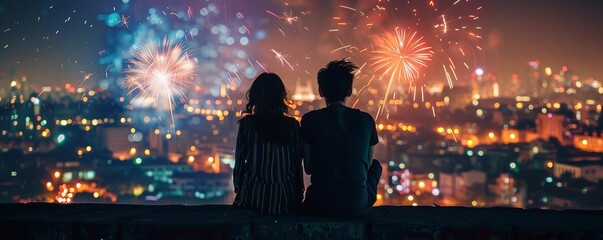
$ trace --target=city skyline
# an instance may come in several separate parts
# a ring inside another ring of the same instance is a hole
[[[603,29],[598,26],[603,2],[591,0],[510,1],[430,0],[420,1],[294,0],[287,2],[265,1],[260,4],[245,0],[161,1],[122,0],[81,2],[68,0],[36,2],[26,6],[16,1],[0,4],[0,202],[15,202],[159,204],[231,204],[233,199],[233,168],[242,159],[235,156],[238,127],[246,106],[248,85],[262,72],[274,71],[285,80],[292,101],[286,114],[300,121],[304,114],[326,106],[315,85],[316,70],[332,59],[348,58],[357,65],[352,92],[344,103],[372,115],[379,140],[373,152],[384,170],[378,185],[376,205],[418,205],[560,209],[603,209],[603,84],[600,78]]]

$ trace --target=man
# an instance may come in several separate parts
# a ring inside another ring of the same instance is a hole
[[[320,96],[325,98],[327,107],[309,112],[302,117],[301,126],[301,135],[304,147],[304,166],[306,173],[311,176],[311,184],[307,190],[304,205],[305,210],[316,214],[332,216],[349,216],[360,215],[368,212],[376,200],[376,191],[382,169],[378,161],[373,160],[373,146],[379,143],[374,120],[368,113],[355,109],[350,108],[345,105],[346,99],[352,94],[353,72],[358,68],[348,60],[343,59],[331,62],[324,68],[320,69],[317,75]]]

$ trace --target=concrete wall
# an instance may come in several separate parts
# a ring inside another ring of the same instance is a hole
[[[368,216],[355,218],[328,218],[299,214],[277,217],[259,216],[251,212],[224,205],[187,206],[173,205],[156,206],[126,205],[78,204],[69,205],[47,204],[0,204],[0,229],[2,233],[2,239],[603,239],[603,212],[570,210],[560,211],[532,209],[528,210],[505,208],[423,207],[375,207]]]

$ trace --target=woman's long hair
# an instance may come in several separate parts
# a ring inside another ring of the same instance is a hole
[[[289,133],[290,129],[288,129],[286,115],[289,111],[291,102],[288,98],[286,89],[280,77],[274,73],[262,73],[255,79],[246,95],[248,102],[243,114],[253,115],[254,124],[259,137],[264,140],[273,141],[281,143],[285,143],[289,142]]]

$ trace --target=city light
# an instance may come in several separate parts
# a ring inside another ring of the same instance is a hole
[[[63,134],[59,134],[56,139],[57,141],[57,143],[61,144],[65,139],[65,135]]]
[[[484,70],[482,68],[478,68],[475,70],[475,74],[479,76],[482,76],[484,74]]]
[[[433,188],[432,190],[432,194],[435,196],[439,196],[440,194],[440,190],[436,188]]]
[[[509,164],[509,166],[511,169],[515,169],[517,167],[516,163],[513,162]]]
[[[255,78],[264,71],[279,74],[291,100],[287,115],[297,120],[304,137],[304,115],[328,106],[318,91],[317,71],[331,60],[346,58],[357,64],[351,91],[344,104],[365,113],[369,128],[374,157],[383,166],[375,205],[412,206],[512,207],[526,209],[600,209],[602,204],[594,200],[601,196],[603,140],[603,73],[598,64],[603,47],[597,30],[601,25],[574,3],[542,3],[471,1],[196,1],[122,1],[111,2],[59,2],[33,1],[2,4],[0,11],[5,20],[0,45],[0,143],[0,194],[5,202],[157,204],[231,204],[236,195],[233,190],[233,173],[237,164],[249,164],[249,159],[240,159],[241,141],[255,147],[262,139],[238,134],[249,101],[247,93]],[[339,137],[346,141],[355,141],[355,121],[345,114],[335,129],[347,133]],[[546,31],[524,31],[534,22],[562,29],[563,38],[552,36]],[[556,13],[554,6],[563,8],[572,17],[542,18],[542,13]],[[296,172],[304,172],[302,152],[297,152]],[[519,11],[533,8],[534,3],[542,12],[531,12],[526,19]],[[348,160],[332,171],[354,168]],[[504,9],[518,10],[511,19]],[[504,23],[505,28],[497,28],[495,23]],[[538,51],[543,45],[552,51]],[[269,123],[272,131],[280,125]]]

